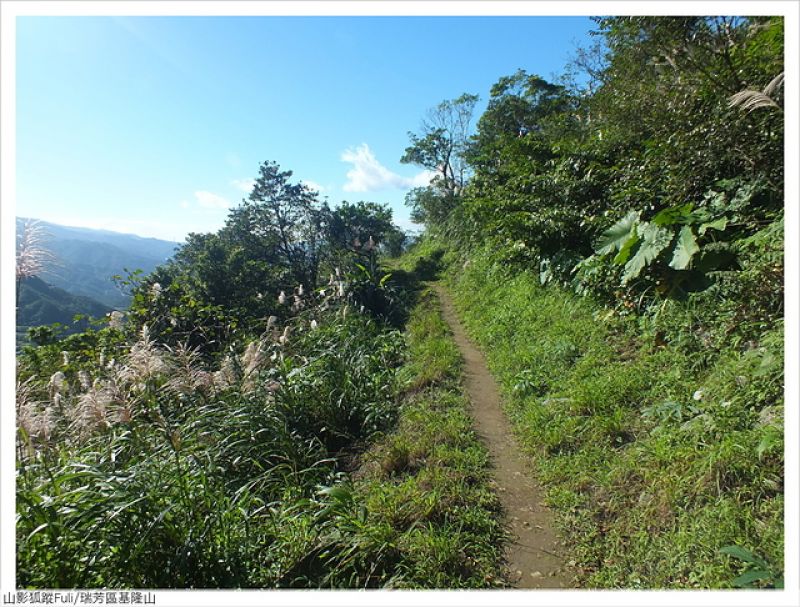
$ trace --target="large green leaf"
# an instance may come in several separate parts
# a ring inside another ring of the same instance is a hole
[[[662,226],[687,223],[692,213],[693,203],[688,203],[683,205],[668,208],[661,211],[654,216],[651,223]]]
[[[619,252],[613,260],[613,264],[621,265],[625,264],[629,258],[632,250],[639,241],[640,240],[638,235],[634,230],[632,234],[621,248]]]
[[[639,276],[645,267],[658,257],[658,256],[671,242],[673,238],[673,234],[670,230],[651,224],[643,224],[637,227],[638,233],[641,238],[641,242],[634,256],[627,262],[621,283],[626,284],[631,280]]]
[[[751,570],[732,580],[732,584],[737,587],[752,587],[755,581],[770,580],[773,576],[769,571],[759,570]]]
[[[698,231],[700,235],[704,235],[708,229],[713,229],[719,231],[723,231],[727,228],[728,217],[722,217],[714,221],[705,223],[700,225]]]
[[[764,568],[768,566],[764,560],[758,557],[750,551],[739,546],[732,545],[730,546],[726,546],[720,549],[719,552],[726,554],[745,562],[758,565]]]
[[[716,270],[725,269],[735,266],[736,256],[734,252],[726,249],[718,250],[709,250],[705,249],[697,258],[694,263],[694,268],[705,273]]]
[[[677,270],[683,270],[688,268],[693,257],[699,250],[694,234],[690,226],[686,225],[681,228],[674,250],[672,259],[669,266]]]
[[[636,235],[636,227],[639,217],[639,212],[630,212],[630,213],[606,230],[601,236],[596,246],[596,252],[601,255],[609,254],[614,251],[621,250],[631,237],[632,235]]]

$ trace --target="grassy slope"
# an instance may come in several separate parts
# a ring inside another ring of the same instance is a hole
[[[422,292],[409,318],[406,339],[359,314],[328,313],[312,329],[307,318],[295,318],[289,343],[254,342],[213,376],[192,352],[164,349],[143,335],[117,363],[100,366],[82,350],[64,367],[58,344],[44,354],[44,372],[30,360],[23,367],[36,376],[18,394],[18,413],[28,433],[20,432],[17,489],[17,582],[21,587],[340,588],[477,588],[502,585],[502,530],[497,497],[490,489],[486,453],[472,430],[460,384],[460,358],[431,294]],[[367,445],[360,467],[352,474],[356,453]],[[55,369],[62,370],[63,382],[47,381]],[[413,289],[417,275],[398,273]]]
[[[398,587],[435,588],[476,588],[502,586],[501,545],[505,537],[500,521],[498,499],[488,486],[487,454],[471,427],[471,420],[466,411],[467,402],[460,385],[460,355],[440,314],[435,296],[426,289],[411,315],[407,329],[409,351],[407,364],[403,370],[407,390],[397,429],[374,446],[363,458],[364,464],[355,485],[356,500],[364,504],[372,522],[368,535],[374,538],[380,536],[397,551],[396,580],[391,584]]]
[[[451,286],[469,332],[482,346],[507,398],[507,409],[524,446],[534,458],[570,546],[579,581],[589,587],[728,587],[744,566],[718,550],[736,544],[766,558],[775,572],[782,571],[783,551],[782,435],[782,388],[776,384],[776,372],[764,373],[765,359],[755,353],[723,352],[709,365],[698,370],[695,360],[675,348],[659,346],[642,339],[634,330],[590,302],[554,288],[542,289],[532,274],[508,275],[484,258],[451,264]],[[779,330],[771,337],[780,344]]]

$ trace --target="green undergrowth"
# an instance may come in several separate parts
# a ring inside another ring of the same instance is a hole
[[[512,273],[486,256],[450,265],[449,283],[468,331],[486,352],[490,367],[502,385],[506,406],[523,446],[536,461],[540,477],[571,550],[571,561],[580,583],[587,587],[659,588],[728,588],[738,585],[769,586],[781,584],[783,561],[783,383],[782,324],[767,330],[755,341],[700,352],[666,342],[590,301],[555,287],[542,288],[533,273]],[[672,310],[674,324],[679,327],[681,310]]]
[[[407,326],[408,361],[401,371],[406,392],[397,428],[366,453],[355,483],[355,495],[374,521],[370,534],[382,534],[385,542],[392,545],[396,562],[392,586],[410,588],[481,588],[502,586],[501,547],[505,537],[499,514],[499,501],[489,487],[488,455],[472,429],[465,396],[460,385],[461,358],[440,314],[436,297],[430,290],[424,290]]]
[[[108,363],[93,380],[88,371],[65,366],[44,385],[35,374],[18,387],[20,434],[17,473],[17,579],[20,587],[305,588],[478,588],[502,585],[500,548],[504,535],[498,516],[499,502],[488,486],[487,454],[473,433],[459,382],[460,358],[431,294],[424,291],[413,309],[405,335],[345,309],[328,311],[312,323],[300,316],[283,334],[291,339],[253,341],[240,356],[232,355],[217,372],[207,372],[194,352],[168,349],[151,340],[145,328],[120,363]],[[416,275],[405,274],[408,285],[415,286]]]

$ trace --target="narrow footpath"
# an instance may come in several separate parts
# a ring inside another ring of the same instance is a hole
[[[506,551],[506,558],[514,586],[518,588],[571,588],[569,577],[563,572],[563,562],[559,555],[560,545],[553,527],[550,513],[543,503],[543,493],[533,480],[532,472],[517,444],[508,421],[502,409],[500,393],[497,384],[489,372],[483,355],[468,338],[457,316],[449,294],[439,284],[433,284],[441,303],[444,318],[450,327],[464,360],[464,384],[471,402],[471,411],[476,431],[489,450],[498,492],[512,536]]]

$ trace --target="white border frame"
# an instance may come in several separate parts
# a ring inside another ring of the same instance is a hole
[[[132,16],[216,16],[227,15],[318,16],[570,16],[604,14],[643,15],[704,15],[708,14],[779,15],[785,16],[785,95],[786,121],[785,165],[786,219],[786,309],[785,376],[786,380],[785,525],[785,591],[777,591],[451,591],[155,591],[158,606],[241,605],[285,604],[372,605],[378,602],[389,605],[483,605],[493,603],[508,605],[658,605],[800,606],[800,560],[798,556],[798,462],[799,344],[798,255],[799,251],[798,178],[798,140],[798,123],[800,60],[798,56],[798,30],[800,7],[795,0],[752,1],[648,2],[619,0],[610,2],[570,1],[406,1],[247,1],[62,1],[24,2],[17,0],[4,0],[0,6],[0,72],[2,79],[0,118],[2,140],[0,146],[0,297],[2,329],[0,336],[0,444],[0,540],[0,594],[15,590],[15,519],[14,436],[16,424],[14,402],[15,370],[15,333],[8,328],[15,325],[13,263],[15,255],[15,17],[32,15],[73,16],[127,15]]]

